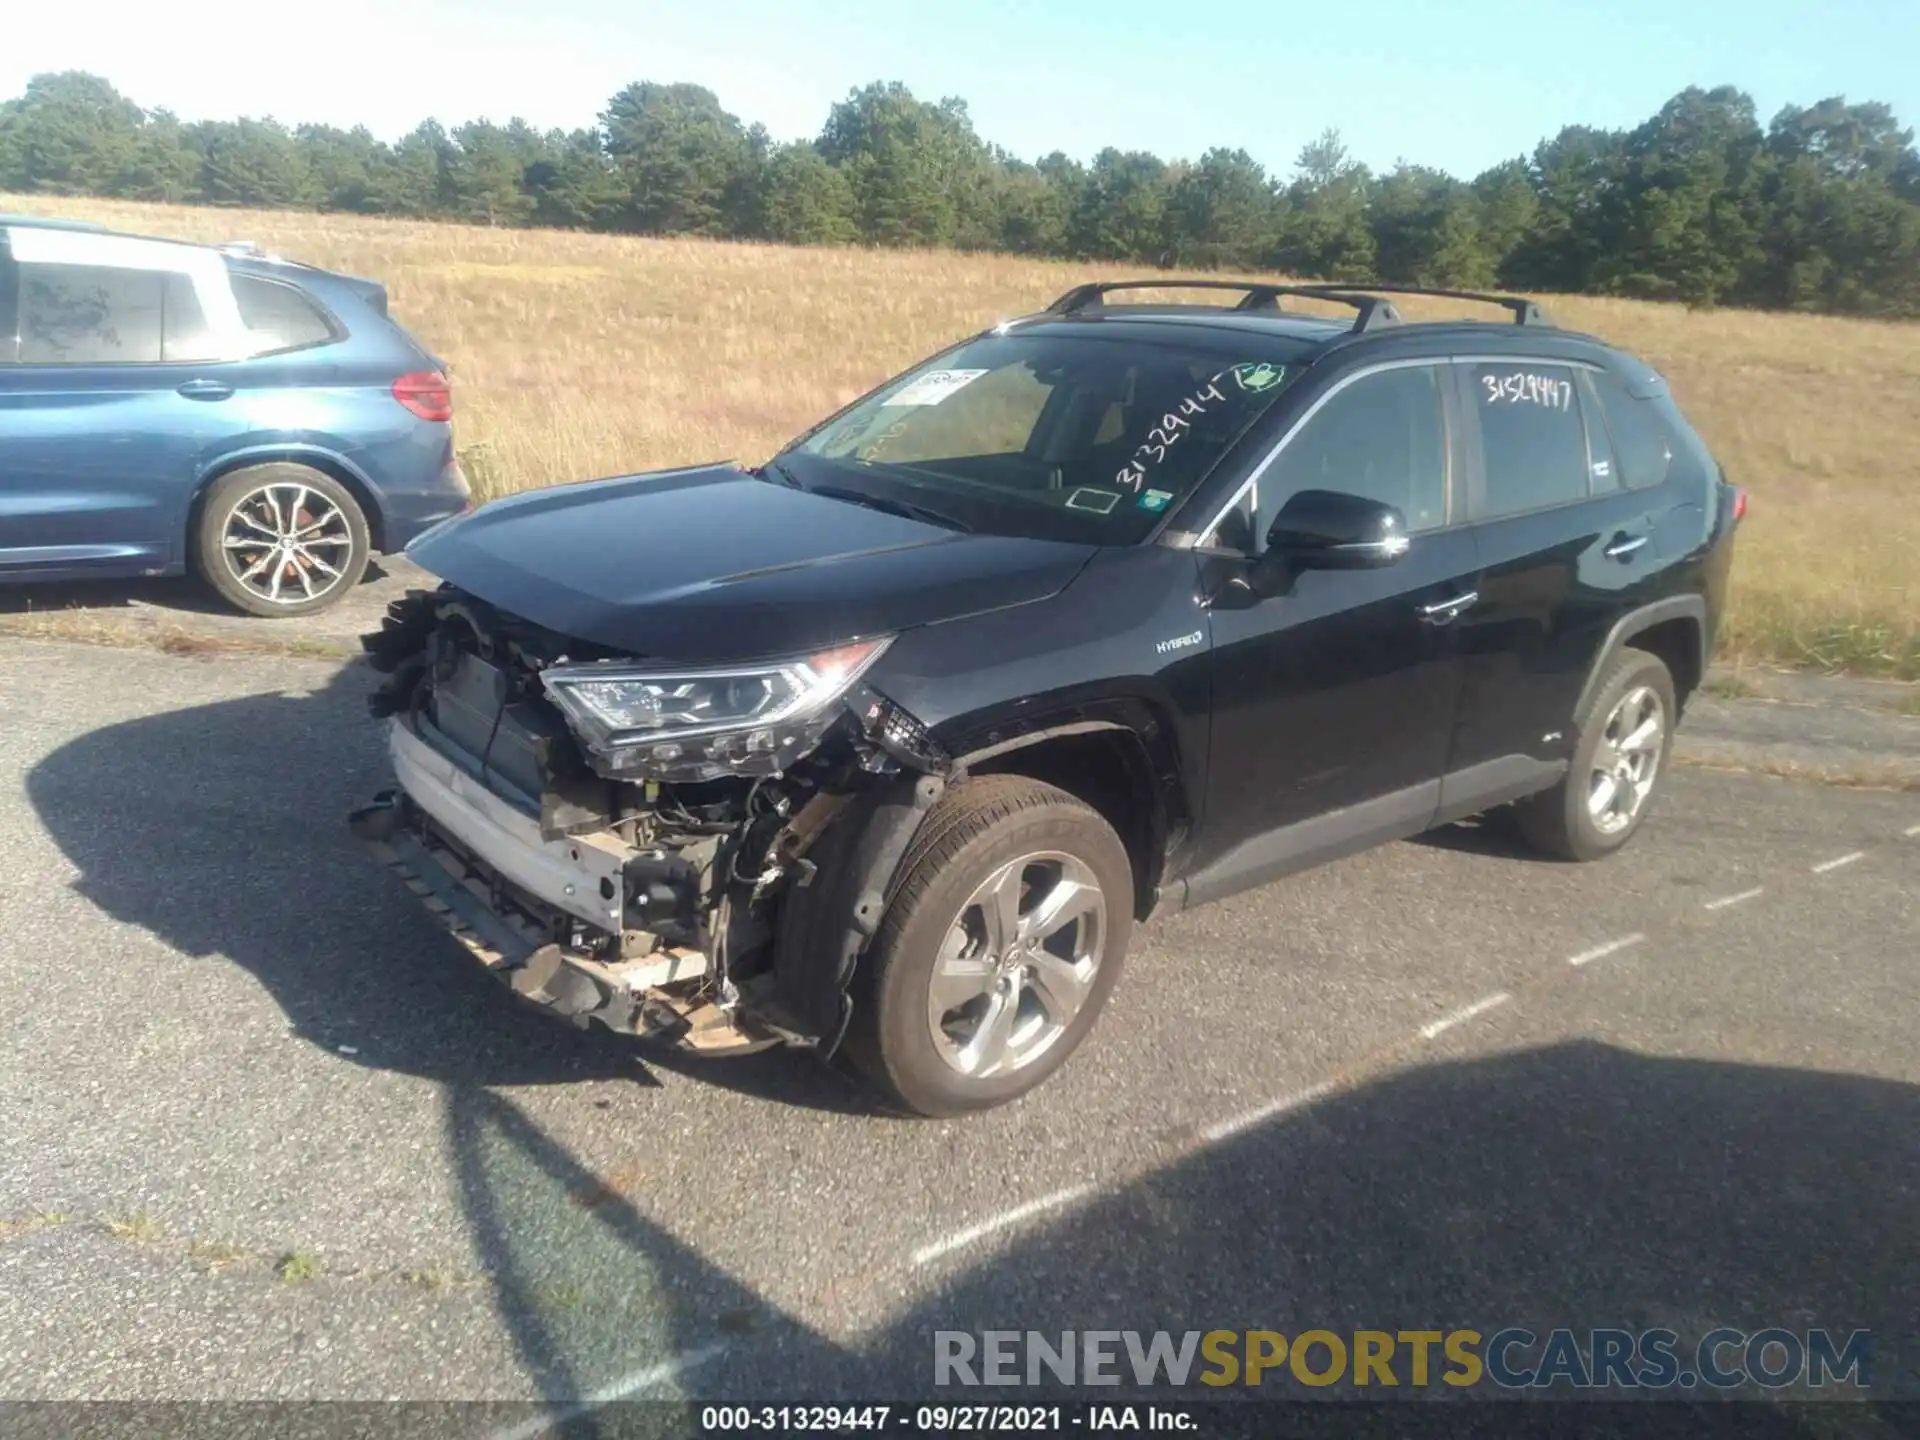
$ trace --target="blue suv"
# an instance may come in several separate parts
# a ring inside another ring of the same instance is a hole
[[[452,449],[452,396],[444,366],[388,315],[386,290],[377,283],[280,260],[247,245],[208,247],[114,233],[81,224],[0,216],[0,581],[152,576],[196,571],[235,607],[259,616],[293,616],[325,609],[351,592],[374,552],[396,552],[433,523],[467,509],[470,495]]]

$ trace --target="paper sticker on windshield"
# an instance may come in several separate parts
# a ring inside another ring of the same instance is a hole
[[[956,369],[935,371],[920,376],[900,391],[883,402],[884,407],[938,405],[952,394],[986,373],[987,369]]]
[[[1117,493],[1089,488],[1079,488],[1071,493],[1065,503],[1067,508],[1105,514],[1110,513],[1121,499]]]
[[[1251,393],[1262,393],[1280,384],[1284,375],[1283,367],[1266,362],[1235,364],[1231,372],[1240,390]]]
[[[1156,512],[1165,508],[1172,498],[1172,492],[1153,489],[1148,489],[1137,501],[1139,508]]]

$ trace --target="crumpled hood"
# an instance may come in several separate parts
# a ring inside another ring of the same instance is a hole
[[[541,489],[495,502],[426,532],[407,548],[409,559],[480,599],[553,631],[639,656],[698,662],[730,661],[812,650],[858,638],[1043,599],[1065,588],[1095,551],[1096,546],[960,532],[763,481],[728,464]]]

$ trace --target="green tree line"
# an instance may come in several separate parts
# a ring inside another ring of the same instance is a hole
[[[1632,130],[1572,126],[1468,181],[1408,162],[1378,173],[1353,159],[1334,130],[1304,146],[1290,175],[1273,176],[1242,149],[1214,148],[1192,161],[1107,148],[1086,164],[1057,152],[1031,164],[980,138],[961,99],[924,102],[899,83],[871,83],[833,107],[817,139],[781,145],[726,111],[708,89],[690,84],[633,83],[611,98],[594,127],[568,131],[478,120],[449,129],[431,120],[392,144],[365,130],[254,119],[184,123],[164,110],[145,110],[96,75],[43,73],[0,107],[0,191],[290,208],[647,234],[747,238],[787,243],[946,247],[1189,268],[1258,267],[1318,278],[1573,292],[1881,316],[1920,316],[1920,154],[1888,105],[1831,99],[1783,109],[1763,127],[1750,97],[1735,88],[1686,89]]]

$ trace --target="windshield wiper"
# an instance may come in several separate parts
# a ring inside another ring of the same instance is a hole
[[[805,490],[805,488],[791,470],[777,460],[767,460],[757,473],[760,477],[790,488]]]
[[[843,501],[879,511],[938,525],[964,533],[972,533],[972,527],[945,513],[914,503],[870,494],[849,488],[823,484],[802,487],[810,494]]]

